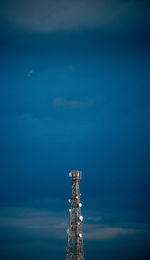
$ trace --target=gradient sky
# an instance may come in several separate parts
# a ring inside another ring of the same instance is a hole
[[[40,0],[0,0],[0,260],[65,260],[66,254],[67,237],[66,228],[68,224],[69,212],[68,199],[71,195],[71,183],[68,176],[69,171],[74,169],[83,170],[83,179],[81,183],[84,222],[83,224],[85,260],[150,260],[150,178],[149,174],[150,162],[150,33],[150,2],[145,0]]]

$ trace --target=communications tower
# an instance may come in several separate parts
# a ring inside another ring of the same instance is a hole
[[[81,214],[81,209],[82,205],[80,201],[80,197],[81,195],[79,185],[79,183],[82,177],[82,172],[77,170],[74,170],[69,173],[69,177],[71,178],[72,182],[72,195],[71,199],[68,200],[70,204],[70,210],[69,208],[70,215],[69,222],[69,226],[67,230],[68,236],[67,255],[66,260],[84,260],[83,241],[82,228],[82,224],[83,218]]]

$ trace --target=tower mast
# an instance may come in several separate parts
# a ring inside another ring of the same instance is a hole
[[[83,218],[81,215],[81,209],[82,205],[80,201],[80,197],[81,195],[79,185],[79,181],[81,180],[82,176],[82,172],[77,170],[74,170],[69,173],[69,177],[71,178],[72,182],[72,195],[71,199],[68,200],[70,204],[70,210],[69,208],[70,215],[69,222],[69,226],[67,230],[68,236],[67,255],[66,260],[84,260],[83,244],[82,225]]]

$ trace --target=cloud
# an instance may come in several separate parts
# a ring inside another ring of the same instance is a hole
[[[64,238],[66,234],[67,222],[65,218],[63,217],[61,213],[56,213],[49,211],[36,210],[31,208],[23,208],[11,207],[7,207],[5,208],[1,208],[0,226],[0,230],[2,228],[7,228],[12,229],[10,228],[15,228],[21,231],[21,230],[28,233],[28,234],[47,237],[54,237],[59,239],[63,239]]]
[[[33,74],[34,73],[33,69],[30,69],[27,74],[27,77],[31,77]]]
[[[6,1],[6,3],[3,3],[1,7],[1,13],[9,22],[25,29],[43,33],[52,32],[74,30],[84,29],[91,28],[98,28],[103,27],[107,25],[111,26],[113,22],[120,18],[126,14],[130,14],[130,10],[133,8],[132,4],[135,1],[127,0],[129,1],[106,0],[100,0],[102,1],[94,0],[95,1],[86,0],[88,1],[82,0],[71,1],[67,0],[47,0],[43,1],[39,0],[32,0],[28,1],[22,0],[16,0],[14,1]]]
[[[58,106],[56,107],[71,108],[84,108],[88,107],[91,103],[92,102],[84,102],[73,100],[69,100],[62,98],[58,98],[60,97],[56,98],[53,100],[53,105]]]
[[[134,229],[124,228],[112,227],[114,228],[110,227],[106,227],[106,228],[101,227],[101,229],[99,226],[99,228],[93,231],[85,233],[85,239],[92,240],[110,240],[115,238],[119,236],[126,235],[131,235],[135,234],[140,231]]]
[[[98,222],[102,220],[102,217],[91,216],[86,218],[87,221]]]
[[[39,237],[48,237],[60,239],[64,239],[67,238],[66,231],[68,223],[68,220],[63,212],[57,212],[46,210],[41,210],[30,208],[8,207],[1,207],[0,210],[1,215],[0,220],[0,229],[3,228],[3,229],[7,228],[12,229],[10,228],[15,228],[23,232],[26,232],[31,235],[35,235]],[[115,239],[116,237],[128,235],[133,235],[140,231],[140,230],[132,228],[112,227],[108,227],[98,223],[102,219],[99,217],[88,217],[87,220],[90,221],[92,220],[94,222],[91,224],[83,224],[84,236],[85,240],[108,240]]]

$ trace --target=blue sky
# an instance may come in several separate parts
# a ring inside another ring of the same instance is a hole
[[[149,188],[150,182],[149,171],[150,123],[149,119],[150,109],[149,99],[150,95],[150,24],[149,15],[150,7],[148,1],[121,1],[117,0],[73,1],[64,0],[60,1],[48,1],[0,0],[0,26],[1,30],[0,45],[0,169],[1,176],[0,187],[0,258],[6,260],[29,259],[50,260],[65,259],[66,255],[67,236],[66,231],[69,216],[67,199],[71,196],[71,183],[68,176],[69,170],[78,169],[83,171],[83,179],[81,183],[84,222],[83,226],[85,255],[87,260],[128,259],[148,260],[150,256],[150,227]]]

